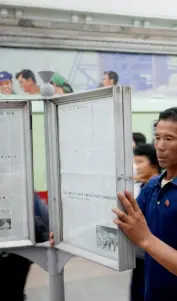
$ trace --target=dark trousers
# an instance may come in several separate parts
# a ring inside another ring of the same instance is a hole
[[[144,275],[144,259],[136,258],[136,268],[133,270],[132,275],[131,285],[130,294],[131,295],[130,298],[131,301],[144,301],[145,284]]]
[[[0,257],[0,301],[23,301],[24,299],[24,289],[28,273],[30,268],[31,262],[27,259],[17,255],[13,254],[9,254],[9,255],[4,257]]]

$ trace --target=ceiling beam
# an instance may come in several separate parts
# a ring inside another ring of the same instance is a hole
[[[116,24],[114,19],[110,19],[110,22],[106,21],[105,16],[95,16],[94,22],[86,22],[84,15],[80,15],[79,18],[72,18],[71,12],[64,15],[58,15],[58,19],[52,17],[57,13],[49,10],[47,16],[45,11],[34,11],[27,9],[20,12],[11,7],[8,11],[8,17],[0,10],[0,43],[1,47],[22,47],[66,49],[93,50],[102,51],[118,51],[129,52],[173,54],[177,54],[177,28],[169,20],[169,28],[165,22],[165,27],[157,27],[158,21],[156,19],[156,27],[152,27],[146,28],[142,26],[139,27],[133,26],[133,21],[129,18],[125,19],[118,18],[119,20]]]

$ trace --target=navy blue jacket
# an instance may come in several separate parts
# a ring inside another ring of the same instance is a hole
[[[48,241],[49,239],[49,218],[48,209],[48,205],[45,204],[35,192],[34,197],[34,208],[35,222],[35,226],[36,242],[40,243],[41,242]]]
[[[149,227],[152,233],[160,239],[172,247],[177,250],[177,177],[172,182],[168,183],[161,189],[161,182],[165,174],[162,175],[152,178],[143,188],[138,196],[137,201],[142,211],[146,218]],[[145,301],[177,301],[177,277],[169,272],[151,257],[147,254],[145,254]]]

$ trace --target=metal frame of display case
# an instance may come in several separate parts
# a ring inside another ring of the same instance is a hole
[[[97,99],[112,98],[114,102],[114,116],[115,138],[115,151],[116,173],[116,186],[117,192],[123,191],[126,188],[132,191],[132,153],[129,141],[131,133],[131,110],[128,114],[128,119],[124,110],[130,110],[130,89],[119,86],[114,86],[116,87],[104,88],[91,91],[71,94],[53,98],[45,101],[44,105],[45,123],[46,147],[47,176],[50,218],[50,230],[54,232],[55,240],[55,247],[69,254],[82,257],[99,263],[115,269],[122,270],[130,269],[134,267],[134,248],[132,244],[124,234],[120,231],[118,231],[119,239],[121,246],[118,251],[119,263],[119,268],[114,260],[102,257],[86,250],[74,246],[64,241],[62,235],[62,204],[60,186],[61,181],[60,172],[60,149],[59,132],[58,107],[68,104],[74,104],[82,102],[88,102],[97,101]],[[122,207],[118,199],[118,206],[122,208]],[[125,165],[125,160],[130,156]],[[126,105],[124,105],[124,101],[126,101]],[[124,150],[124,146],[126,147],[126,151]],[[120,143],[121,140],[124,143]]]
[[[0,100],[0,111],[6,109],[21,109],[23,116],[22,123],[23,129],[22,127],[23,132],[24,156],[25,166],[26,198],[27,199],[23,201],[26,203],[26,215],[28,219],[27,221],[28,225],[28,239],[18,240],[0,241],[0,249],[12,248],[23,247],[31,246],[35,244],[34,223],[34,194],[33,175],[32,168],[33,164],[32,155],[32,119],[31,102],[23,100],[16,101],[18,100],[12,100],[8,101]]]

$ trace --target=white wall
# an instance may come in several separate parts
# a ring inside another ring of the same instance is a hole
[[[77,1],[71,0],[60,1],[56,0],[22,0],[0,0],[0,4],[20,6],[37,7],[60,9],[82,11],[96,13],[116,14],[123,15],[127,15],[147,17],[176,19],[176,9],[174,9],[176,6],[176,0],[170,0],[166,1],[158,0],[123,0],[125,1],[117,0],[108,0],[110,1],[103,0],[75,0]],[[103,1],[105,2],[103,6]]]

